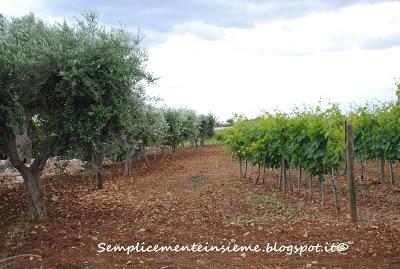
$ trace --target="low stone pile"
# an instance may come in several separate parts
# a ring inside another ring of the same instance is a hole
[[[49,158],[42,173],[43,176],[52,176],[60,174],[65,174],[74,175],[79,173],[85,170],[86,162],[82,161],[78,159],[64,160],[57,157]],[[0,168],[0,179],[12,179],[13,181],[22,182],[20,173],[13,167],[9,167],[4,170]],[[0,165],[4,165],[6,161],[2,161]]]
[[[64,160],[58,158],[60,157],[53,157],[48,160],[45,167],[43,174],[47,176],[50,176],[63,173],[65,174],[74,175],[79,173],[85,170],[85,168],[86,162],[84,162],[78,159]]]

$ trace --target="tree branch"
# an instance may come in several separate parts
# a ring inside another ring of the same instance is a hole
[[[54,151],[54,143],[48,140],[47,140],[43,142],[40,150],[33,163],[31,168],[33,172],[40,172],[43,170],[48,159]]]
[[[11,163],[21,174],[26,171],[27,168],[24,163],[20,160],[17,149],[16,144],[16,137],[13,131],[10,127],[9,127],[2,124],[0,126],[0,145],[2,145],[2,149],[6,155],[10,158]]]

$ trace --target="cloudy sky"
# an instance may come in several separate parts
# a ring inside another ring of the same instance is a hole
[[[253,116],[263,111],[270,111],[276,108],[287,111],[295,105],[308,104],[317,104],[320,100],[340,103],[344,109],[350,104],[361,104],[367,101],[389,101],[395,99],[394,82],[400,75],[399,61],[400,57],[400,1],[300,0],[285,1],[273,0],[131,0],[91,0],[87,1],[77,0],[61,1],[39,0],[0,0],[0,12],[8,16],[19,16],[31,11],[46,21],[72,20],[84,11],[93,10],[98,11],[103,24],[113,26],[123,25],[135,32],[139,29],[145,36],[143,45],[147,47],[149,55],[148,68],[160,78],[156,84],[148,88],[148,93],[162,98],[166,104],[178,107],[190,107],[201,113],[213,112],[221,120],[227,120],[234,112]]]

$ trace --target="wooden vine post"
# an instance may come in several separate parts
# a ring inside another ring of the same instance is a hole
[[[349,202],[351,214],[351,220],[353,223],[357,222],[357,213],[356,198],[356,194],[354,178],[354,156],[353,145],[354,143],[353,128],[351,124],[346,123],[346,160],[347,172],[348,186]]]

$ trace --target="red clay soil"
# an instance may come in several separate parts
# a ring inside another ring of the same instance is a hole
[[[19,257],[8,268],[218,268],[400,268],[400,191],[387,183],[375,184],[376,177],[374,164],[369,165],[365,184],[361,190],[358,182],[358,210],[360,221],[355,225],[350,223],[347,202],[345,177],[339,178],[341,213],[336,216],[331,195],[330,185],[326,184],[326,205],[323,209],[319,200],[319,187],[314,183],[314,197],[312,202],[308,201],[305,181],[300,192],[282,193],[276,189],[277,171],[267,171],[265,184],[252,180],[239,178],[237,165],[221,146],[208,146],[198,149],[186,149],[163,156],[151,156],[148,169],[139,161],[134,162],[135,171],[131,177],[123,177],[123,164],[115,164],[105,169],[105,185],[103,190],[93,191],[93,176],[86,173],[75,176],[62,175],[44,178],[42,182],[49,211],[49,220],[43,223],[28,222],[23,216],[26,208],[22,187],[10,191],[4,186],[0,187],[0,259],[23,254],[33,254],[41,257]],[[143,242],[147,245],[190,245],[194,243],[213,245],[261,245],[263,249],[267,243],[282,245],[322,245],[343,242],[349,246],[348,250],[339,253],[309,252],[301,254],[235,252],[231,253],[205,252],[183,252],[133,253],[119,252],[99,253],[98,244],[103,242],[112,245],[128,246]],[[8,263],[1,262],[0,269]]]

